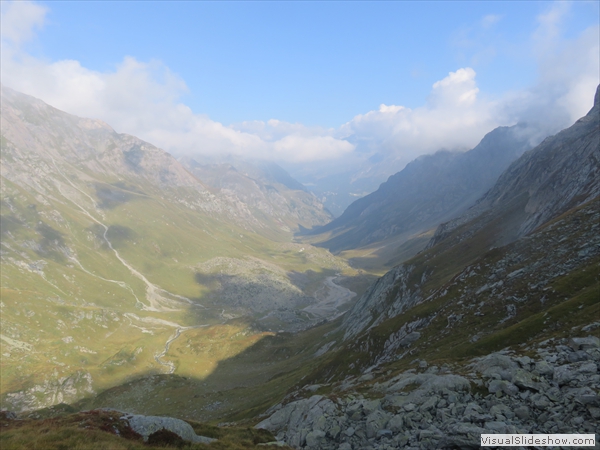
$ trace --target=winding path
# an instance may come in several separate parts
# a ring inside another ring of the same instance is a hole
[[[107,281],[119,284],[123,287],[126,285],[128,289],[135,297],[137,302],[142,303],[142,309],[155,312],[168,311],[176,311],[179,309],[174,307],[178,300],[192,304],[191,300],[185,297],[171,293],[153,284],[142,274],[125,261],[114,247],[107,237],[108,226],[96,218],[86,209],[74,200],[65,194],[60,190],[60,186],[56,185],[62,196],[69,200],[75,205],[88,217],[104,229],[103,238],[116,257],[130,272],[134,276],[142,281],[146,286],[146,299],[150,305],[143,304],[135,294],[130,286],[123,282],[101,278]],[[88,194],[80,189],[67,177],[63,174],[52,157],[52,161],[56,170],[73,188],[88,198],[95,205],[95,200]],[[160,294],[162,292],[172,298],[167,298]],[[82,268],[84,267],[77,261],[78,265]],[[165,304],[171,306],[166,308]],[[87,273],[92,273],[84,269]]]
[[[143,304],[139,299],[130,285],[123,281],[108,279],[95,274],[85,268],[75,256],[70,256],[70,260],[78,265],[81,270],[90,275],[108,282],[114,283],[127,290],[133,295],[141,309],[148,311],[161,312],[176,311],[180,308],[166,308],[165,303],[172,307],[179,300],[202,307],[204,306],[193,302],[188,298],[172,293],[153,284],[141,273],[134,268],[122,258],[118,251],[114,248],[107,236],[108,226],[93,216],[88,210],[71,198],[63,193],[58,184],[56,185],[61,195],[79,208],[85,215],[104,229],[102,237],[120,263],[126,267],[132,275],[141,280],[146,286],[146,299],[150,305]],[[178,324],[158,319],[153,319],[161,322],[161,324],[176,327],[175,334],[170,337],[165,344],[164,350],[159,354],[154,355],[156,362],[169,368],[169,374],[173,374],[176,368],[173,362],[161,360],[167,354],[170,344],[179,337],[181,333],[189,329],[204,327],[209,325],[199,325],[187,327],[182,327]],[[91,196],[74,185],[68,177],[67,178],[58,167],[53,157],[52,161],[56,170],[73,188],[89,199],[95,205],[95,201]],[[142,319],[132,314],[126,314],[126,316],[134,316],[135,319],[145,321],[151,321],[151,318]],[[161,292],[172,298],[165,298],[160,292]]]

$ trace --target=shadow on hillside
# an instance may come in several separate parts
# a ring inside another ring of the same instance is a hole
[[[154,368],[126,383],[106,390],[95,397],[79,401],[74,406],[81,410],[102,407],[152,415],[164,415],[203,421],[229,421],[253,418],[281,400],[296,385],[316,368],[321,358],[315,354],[326,345],[341,341],[337,331],[343,317],[296,333],[280,332],[254,319],[245,317],[206,327],[187,329],[170,344],[168,352],[160,359],[173,363],[176,368],[175,374],[161,374]],[[264,288],[235,275],[195,273],[195,281],[209,290],[214,302],[223,292],[224,283],[232,293],[244,291],[244,298],[256,301],[255,297],[264,293]],[[353,277],[338,277],[339,284],[362,293],[376,277],[368,275]],[[335,275],[325,271],[306,274],[295,272],[287,273],[292,285],[305,287],[309,281]],[[207,310],[189,306],[190,322],[205,323]],[[238,306],[234,302],[226,307]],[[204,295],[198,302],[207,300]]]
[[[319,361],[315,354],[325,343],[333,341],[333,337],[342,320],[320,325],[296,334],[288,333],[260,333],[253,343],[238,353],[219,361],[209,375],[201,376],[185,369],[186,361],[202,357],[203,352],[209,352],[230,344],[231,336],[219,335],[227,327],[244,327],[250,333],[251,323],[239,319],[223,325],[214,325],[203,334],[181,335],[182,345],[188,339],[192,345],[183,345],[168,352],[164,359],[174,362],[181,374],[158,374],[151,371],[127,383],[105,390],[95,397],[81,400],[72,405],[77,409],[112,408],[128,412],[150,415],[162,415],[213,423],[246,420],[256,423],[256,417],[281,400],[315,368]]]
[[[317,304],[327,298],[330,289],[324,288],[327,277],[334,277],[333,282],[356,293],[353,299],[346,303],[340,303],[338,313],[350,307],[377,277],[370,274],[361,274],[353,276],[342,276],[332,269],[321,269],[317,271],[310,269],[304,272],[290,271],[284,275],[266,270],[254,270],[242,275],[223,273],[194,273],[194,281],[205,290],[201,297],[192,299],[207,308],[190,308],[189,312],[194,323],[202,323],[209,310],[218,312],[223,319],[245,316],[253,318],[255,328],[266,331],[290,331],[295,332],[322,321],[324,317],[305,311],[308,306]]]
[[[111,379],[123,380],[127,373],[136,374],[134,379],[105,390],[95,397],[81,400],[72,405],[78,409],[111,408],[128,412],[188,418],[199,421],[229,421],[254,417],[282,399],[290,389],[311,373],[320,361],[315,355],[324,345],[340,340],[335,335],[341,319],[310,328],[299,333],[279,332],[281,328],[270,326],[250,317],[226,320],[226,315],[217,316],[231,304],[218,309],[217,301],[222,293],[223,282],[228,285],[231,293],[241,292],[254,303],[264,287],[234,275],[210,275],[198,273],[194,275],[196,282],[209,289],[214,302],[206,310],[191,304],[187,309],[185,325],[213,323],[209,326],[184,329],[169,345],[166,355],[158,356],[165,364],[161,367],[145,358],[145,371],[135,360],[136,353],[120,359],[119,374],[94,366],[94,378],[105,383]],[[324,279],[330,275],[329,270],[307,274],[292,272],[287,274],[291,286],[306,286],[307,280]],[[343,284],[352,289],[365,289],[371,280],[367,277],[346,277]],[[176,369],[174,374],[165,374],[171,362]],[[173,334],[172,329],[164,333],[164,344]],[[148,347],[154,357],[163,349]],[[206,296],[197,299],[198,303],[203,303]],[[89,370],[89,366],[73,369]]]
[[[255,325],[259,328],[265,330],[297,330],[303,327],[306,317],[301,312],[302,308],[315,302],[315,298],[307,294],[293,282],[293,275],[289,274],[284,278],[268,273],[257,274],[253,273],[246,276],[242,276],[223,273],[205,273],[195,272],[194,277],[195,282],[207,290],[197,301],[211,309],[226,310],[223,314],[224,318],[244,316],[252,317],[257,321]],[[196,315],[195,321],[202,321],[203,310],[195,308],[189,312]],[[260,323],[267,317],[271,318],[268,323]]]

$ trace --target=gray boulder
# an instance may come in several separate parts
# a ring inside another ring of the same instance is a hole
[[[513,383],[503,380],[492,380],[489,384],[488,389],[490,393],[495,394],[501,392],[510,396],[514,396],[518,393],[519,389]]]
[[[399,414],[394,416],[389,420],[389,421],[387,425],[388,429],[389,429],[393,432],[399,432],[403,430],[404,426],[403,416]]]
[[[320,430],[313,430],[307,434],[305,439],[306,441],[306,446],[311,449],[319,449],[326,436],[326,433]]]
[[[560,386],[567,384],[575,378],[575,373],[572,366],[568,365],[559,366],[554,368],[554,373],[553,378],[556,383]]]
[[[517,369],[514,373],[512,379],[512,383],[522,389],[528,389],[530,390],[539,391],[541,387],[539,383],[534,380],[534,375],[526,370],[521,369]]]
[[[366,433],[368,438],[372,438],[377,435],[378,431],[385,428],[390,419],[389,415],[384,412],[380,410],[375,410],[367,417],[366,422]]]
[[[596,348],[600,348],[600,338],[593,336],[587,337],[576,337],[569,340],[569,346],[575,351],[580,350],[584,350]]]
[[[489,378],[502,379],[507,381],[511,381],[514,374],[519,367],[518,363],[508,356],[500,353],[493,353],[481,358],[474,364],[474,369],[484,375],[482,376]]]
[[[147,441],[149,436],[154,433],[163,429],[173,432],[185,440],[191,442],[208,444],[216,440],[211,438],[196,435],[192,427],[186,422],[177,418],[155,416],[135,415],[128,414],[120,418],[127,421],[132,429],[143,437],[144,441]]]

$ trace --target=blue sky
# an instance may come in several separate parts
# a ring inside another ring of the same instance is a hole
[[[78,2],[2,3],[3,33],[2,82],[37,97],[71,113],[101,118],[119,130],[137,134],[176,153],[228,152],[304,161],[373,152],[377,146],[402,153],[405,159],[443,147],[468,148],[495,126],[522,119],[548,106],[539,104],[546,88],[565,109],[565,113],[550,120],[567,122],[591,105],[590,86],[598,83],[597,57],[589,60],[597,42],[599,18],[598,2],[267,2]],[[454,115],[461,118],[433,139],[442,116]],[[548,68],[558,64],[571,69],[560,68],[562,79]],[[463,140],[450,137],[451,133],[464,136]],[[420,145],[423,135],[431,141]]]

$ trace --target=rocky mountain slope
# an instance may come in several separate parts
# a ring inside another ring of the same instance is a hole
[[[342,215],[323,227],[312,230],[312,234],[327,233],[325,239],[318,243],[334,252],[381,243],[394,237],[403,237],[405,241],[410,236],[429,229],[459,214],[470,206],[490,188],[507,166],[529,148],[525,124],[511,127],[500,127],[487,134],[475,148],[465,153],[443,151],[421,157],[407,165],[403,170],[392,176],[374,192],[352,203]]]
[[[443,227],[430,248],[384,275],[359,299],[336,330],[326,335],[321,365],[280,403],[267,412],[260,425],[296,448],[424,448],[478,448],[480,433],[594,433],[600,414],[600,302],[600,251],[599,144],[599,94],[591,111],[574,125],[529,151],[507,169],[484,199],[453,227]]]
[[[184,166],[199,179],[221,194],[245,205],[258,217],[264,222],[276,220],[283,229],[296,231],[300,228],[310,228],[328,223],[333,218],[314,195],[306,191],[302,185],[276,164],[264,162],[249,162],[236,158],[229,158],[227,162],[211,164],[201,164],[190,158],[180,160]]]
[[[276,434],[277,439],[295,448],[348,450],[405,448],[426,449],[478,449],[482,434],[524,434],[571,433],[594,434],[600,414],[600,405],[597,392],[599,388],[597,364],[600,359],[600,342],[597,337],[576,338],[548,341],[535,348],[532,356],[519,356],[511,352],[497,352],[471,360],[465,365],[453,367],[447,364],[428,367],[424,364],[383,381],[373,383],[373,374],[351,379],[335,387],[334,394],[313,396],[277,405],[267,412],[270,416],[257,425]],[[358,389],[369,394],[357,393]]]
[[[203,360],[202,376],[206,376],[219,360],[269,334],[271,330],[299,330],[328,318],[304,309],[326,299],[332,277],[341,272],[354,273],[342,260],[309,245],[292,243],[292,229],[306,223],[300,216],[320,218],[324,211],[317,201],[303,203],[297,216],[290,195],[284,214],[268,214],[238,196],[229,195],[205,184],[165,151],[132,136],[117,133],[103,122],[73,116],[3,86],[1,120],[1,323],[2,360],[1,397],[3,407],[25,410],[77,399],[144,374],[184,372],[165,354],[180,338],[200,330],[218,333],[230,319],[243,320],[240,344]]]
[[[506,243],[527,234],[553,217],[600,195],[600,139],[598,135],[600,107],[600,90],[596,91],[593,107],[586,116],[578,120],[575,124],[553,136],[547,138],[539,145],[525,154],[505,171],[491,190],[474,206],[459,217],[440,226],[429,246],[434,245],[447,237],[461,225],[477,217],[476,221],[470,224],[468,233],[486,226],[495,221],[501,220],[503,229],[499,243]]]

